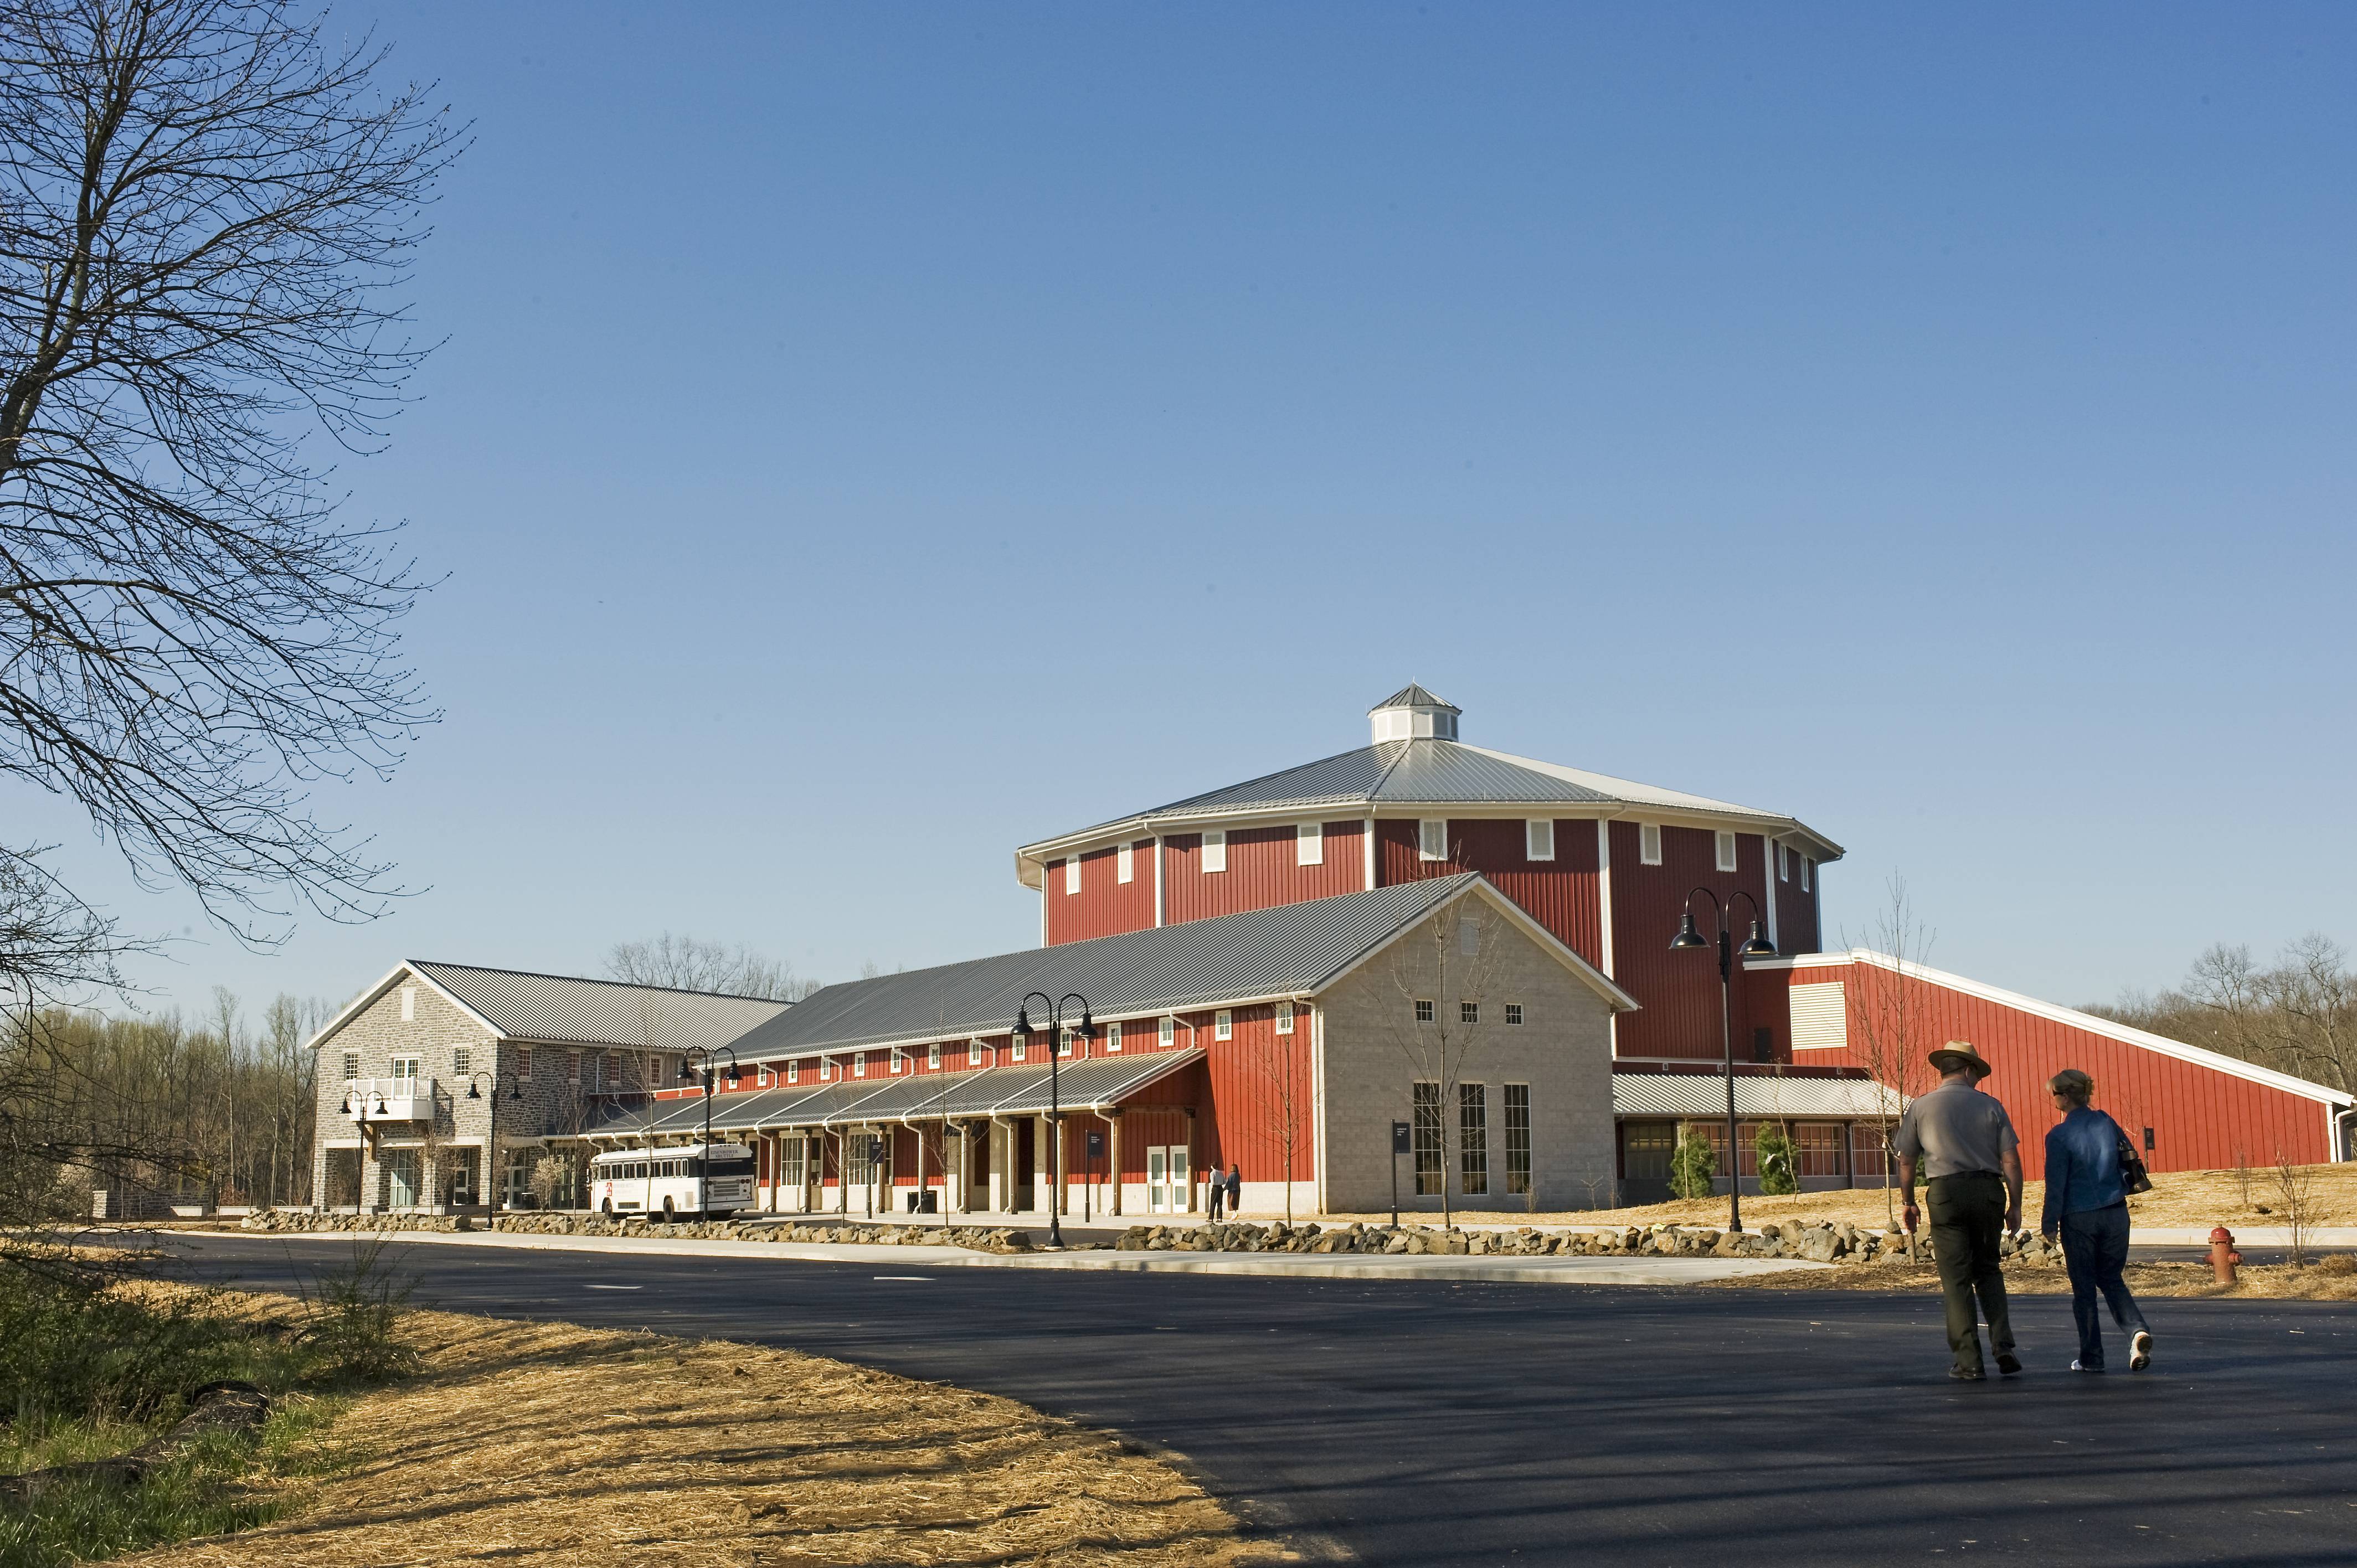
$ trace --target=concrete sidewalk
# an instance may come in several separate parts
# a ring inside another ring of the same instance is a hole
[[[626,1254],[645,1257],[689,1257],[846,1263],[905,1271],[968,1267],[1393,1280],[1415,1279],[1595,1285],[1679,1285],[1767,1273],[1829,1269],[1831,1265],[1792,1260],[1690,1258],[1636,1258],[1098,1251],[988,1253],[953,1246],[770,1243],[718,1240],[556,1236],[500,1232],[239,1232],[240,1238],[288,1242],[348,1242],[379,1238],[399,1243]]]

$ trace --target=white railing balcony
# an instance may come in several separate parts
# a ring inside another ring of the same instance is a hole
[[[355,1123],[431,1120],[434,1115],[436,1080],[430,1078],[404,1078],[396,1079],[360,1079],[346,1083],[348,1114]]]

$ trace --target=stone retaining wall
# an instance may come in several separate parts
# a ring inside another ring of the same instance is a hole
[[[1414,1225],[1399,1228],[1356,1224],[1327,1230],[1316,1224],[1133,1226],[1114,1245],[1124,1251],[1540,1256],[1706,1256],[1727,1258],[1781,1258],[1828,1263],[1902,1262],[1910,1260],[1905,1235],[1858,1229],[1847,1222],[1789,1221],[1764,1225],[1756,1232],[1727,1233],[1715,1229],[1663,1226],[1600,1230],[1469,1230]],[[1999,1250],[2007,1264],[2050,1266],[2061,1263],[2061,1249],[2027,1230],[2005,1237]],[[1933,1252],[1928,1230],[1917,1236],[1915,1257],[1928,1261]]]
[[[478,1227],[465,1215],[396,1214],[371,1215],[320,1213],[305,1210],[267,1210],[246,1215],[239,1224],[242,1230],[281,1232],[412,1231],[455,1232],[472,1230]]]

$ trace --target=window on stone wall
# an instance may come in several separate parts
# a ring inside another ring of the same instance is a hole
[[[454,1077],[462,1079],[469,1075],[471,1068],[471,1057],[469,1048],[466,1047],[455,1047],[452,1053],[452,1069]]]
[[[1506,1084],[1502,1088],[1505,1128],[1506,1191],[1509,1195],[1521,1196],[1531,1193],[1532,1144],[1530,1086],[1523,1084]]]
[[[1505,1025],[1518,1026],[1523,1025],[1524,1021],[1522,1004],[1515,1003],[1505,1004],[1504,1019]]]
[[[1414,1125],[1414,1157],[1415,1171],[1415,1191],[1418,1196],[1441,1196],[1444,1173],[1443,1161],[1440,1085],[1434,1081],[1418,1081],[1413,1085]]]
[[[1460,1001],[1459,1007],[1460,1023],[1477,1026],[1480,1021],[1480,1004],[1475,1001]]]
[[[1430,1023],[1435,1021],[1435,1004],[1432,1000],[1420,998],[1414,1001],[1415,1021],[1419,1023]]]
[[[1487,1107],[1486,1086],[1481,1084],[1459,1084],[1458,1089],[1460,1133],[1460,1191],[1467,1196],[1483,1196],[1489,1193],[1489,1157],[1487,1144]]]
[[[530,1047],[519,1047],[517,1054],[517,1075],[520,1079],[528,1079],[533,1077],[533,1053]]]
[[[346,1082],[355,1081],[359,1077],[360,1057],[358,1052],[344,1052],[342,1056],[343,1078]]]

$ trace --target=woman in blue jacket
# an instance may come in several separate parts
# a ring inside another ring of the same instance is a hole
[[[2131,1370],[2148,1367],[2153,1337],[2122,1276],[2128,1251],[2129,1222],[2118,1150],[2125,1134],[2112,1118],[2088,1105],[2095,1084],[2089,1075],[2073,1068],[2056,1074],[2048,1083],[2056,1108],[2065,1119],[2047,1133],[2041,1233],[2051,1241],[2059,1234],[2073,1294],[2073,1313],[2082,1346],[2073,1371],[2102,1372],[2104,1369],[2097,1296],[2099,1291],[2119,1326],[2130,1334]]]

